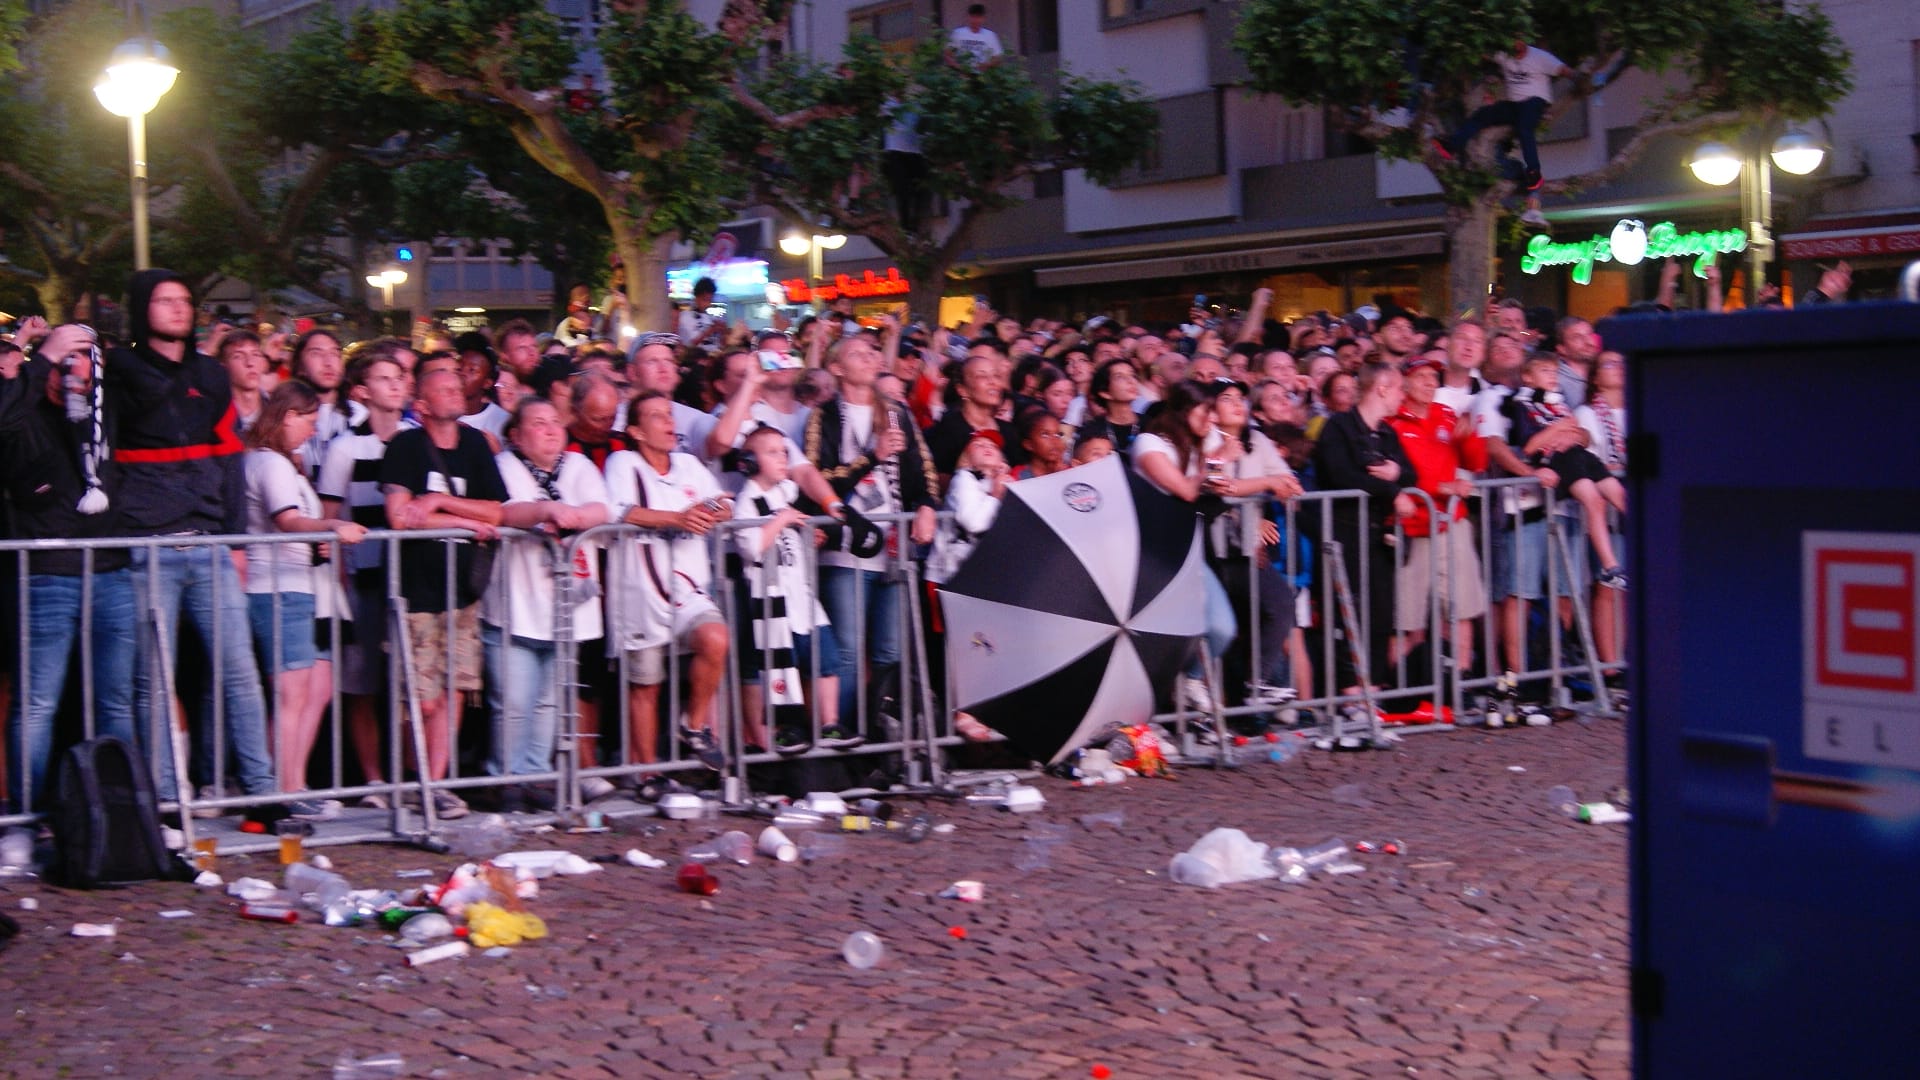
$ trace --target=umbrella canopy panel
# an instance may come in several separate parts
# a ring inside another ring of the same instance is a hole
[[[1155,688],[1177,672],[1205,625],[1201,549],[1192,506],[1164,495],[1131,474],[1118,456],[1011,486],[994,525],[981,539],[967,563],[941,593],[956,708],[967,710],[1037,758],[1055,761],[1110,726],[1142,722],[1152,714]]]

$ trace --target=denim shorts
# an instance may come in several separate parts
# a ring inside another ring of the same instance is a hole
[[[1496,602],[1512,597],[1530,600],[1542,599],[1545,595],[1548,546],[1547,523],[1543,520],[1512,525],[1510,518],[1492,523],[1492,565],[1488,583],[1490,596]]]
[[[296,592],[248,594],[248,614],[256,651],[270,674],[312,668],[321,655],[316,646],[315,602],[312,594]],[[275,654],[275,603],[279,607],[278,644],[279,653]]]

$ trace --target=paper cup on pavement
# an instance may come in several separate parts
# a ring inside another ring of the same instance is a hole
[[[760,834],[756,845],[760,853],[782,862],[792,862],[798,860],[798,847],[776,826],[768,826]]]

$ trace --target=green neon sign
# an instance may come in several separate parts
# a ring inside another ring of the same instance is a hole
[[[1571,265],[1571,280],[1582,285],[1590,283],[1595,262],[1617,262],[1630,267],[1648,259],[1694,256],[1693,274],[1704,279],[1707,268],[1716,256],[1744,251],[1748,243],[1745,231],[1737,229],[1682,232],[1672,222],[1661,222],[1648,229],[1637,219],[1622,219],[1608,236],[1596,234],[1584,241],[1557,242],[1545,234],[1533,236],[1519,265],[1522,272],[1533,276],[1548,266]]]

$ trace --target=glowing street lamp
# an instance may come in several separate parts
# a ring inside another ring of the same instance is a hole
[[[1765,278],[1773,247],[1771,169],[1774,165],[1793,175],[1808,175],[1823,163],[1827,148],[1811,134],[1791,129],[1774,140],[1767,155],[1759,153],[1752,138],[1743,139],[1739,149],[1722,142],[1706,142],[1697,148],[1687,166],[1702,183],[1725,187],[1737,179],[1742,182],[1741,209],[1743,222],[1747,231],[1750,269],[1748,295],[1756,295]]]
[[[365,280],[369,286],[380,289],[383,297],[383,308],[390,310],[393,306],[393,288],[408,281],[408,273],[398,269],[387,269],[375,274],[366,275]]]
[[[809,284],[809,295],[817,301],[816,291],[823,274],[823,253],[827,250],[837,250],[846,244],[847,238],[844,234],[813,234],[806,236],[796,233],[791,233],[781,239],[780,244],[782,252],[795,257],[808,256]]]
[[[114,50],[101,80],[93,87],[98,101],[111,113],[128,119],[135,269],[147,269],[150,265],[148,206],[148,182],[144,118],[172,86],[180,71],[170,63],[168,51],[157,42],[145,36],[128,40]]]

